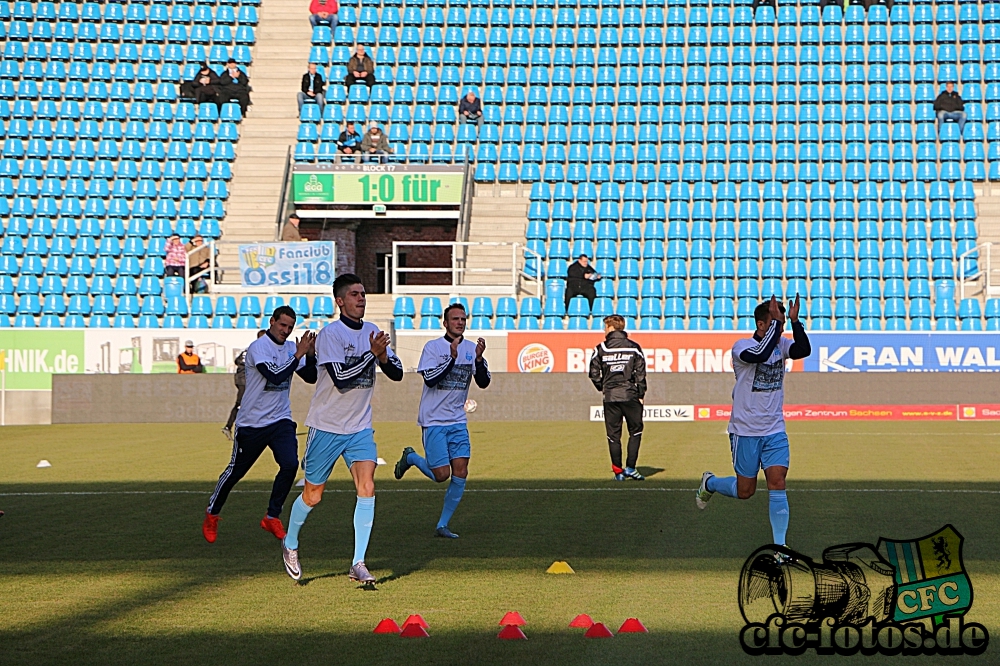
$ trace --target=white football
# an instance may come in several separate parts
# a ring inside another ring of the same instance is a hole
[[[476,411],[478,405],[476,401],[472,399],[468,399],[464,404],[464,408],[467,413],[471,413]]]

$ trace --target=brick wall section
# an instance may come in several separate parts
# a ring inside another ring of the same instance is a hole
[[[418,242],[439,241],[454,241],[456,237],[456,226],[446,223],[415,225],[399,225],[362,223],[356,232],[357,256],[356,271],[366,284],[376,284],[376,258],[378,253],[392,253],[392,241],[414,241]],[[432,247],[430,248],[406,248],[406,267],[451,267],[451,251],[449,247]],[[451,276],[447,273],[420,276],[410,275],[407,279],[407,284],[451,284]]]
[[[354,229],[345,227],[329,227],[321,232],[320,236],[322,240],[332,241],[336,242],[337,261],[336,274],[338,275],[356,271],[356,233]]]

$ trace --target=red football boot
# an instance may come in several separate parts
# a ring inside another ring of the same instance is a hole
[[[219,516],[206,512],[205,518],[202,526],[202,530],[204,537],[209,543],[213,543],[216,541],[218,528]]]
[[[286,532],[280,519],[265,515],[260,524],[261,528],[270,533],[280,540],[286,536]]]

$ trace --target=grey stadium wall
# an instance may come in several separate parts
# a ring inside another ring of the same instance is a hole
[[[232,374],[187,375],[106,375],[54,375],[52,390],[52,423],[165,422],[225,422],[236,394]],[[789,404],[862,405],[926,405],[1000,402],[1000,385],[994,373],[791,373],[786,376],[786,400]],[[600,397],[584,374],[530,374],[494,373],[492,386],[485,392],[473,387],[469,395],[479,404],[470,421],[588,421],[590,406],[600,404]],[[733,381],[731,374],[663,374],[650,374],[646,404],[730,404]],[[408,372],[400,384],[378,378],[373,405],[375,421],[415,421],[422,383],[419,376]],[[297,422],[303,423],[313,387],[295,379],[292,392],[293,415]]]

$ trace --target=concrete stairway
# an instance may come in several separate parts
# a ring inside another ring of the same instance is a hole
[[[994,285],[1000,285],[1000,189],[994,189],[990,183],[975,185],[976,200],[978,240],[978,244],[993,243],[990,282]],[[1000,296],[1000,294],[987,294],[985,290],[986,280],[981,278],[974,289],[970,292],[967,285],[965,297],[977,297],[984,301],[991,296]],[[981,250],[979,258],[979,266],[985,277],[988,263],[986,252]]]
[[[480,193],[473,197],[472,210],[468,241],[482,243],[521,243],[522,247],[517,249],[516,258],[518,262],[523,255],[529,202],[527,197]],[[496,284],[498,280],[505,281],[510,275],[512,248],[508,246],[473,246],[468,249],[466,267],[471,270],[466,274],[465,283],[470,285],[485,284]],[[532,292],[517,295],[536,295]]]
[[[309,55],[311,35],[307,6],[300,0],[269,0],[260,7],[253,66],[249,72],[252,89],[251,97],[253,104],[241,126],[226,218],[223,223],[223,242],[238,242],[274,241],[286,154],[290,146],[294,148],[299,123],[297,115],[296,97]],[[223,244],[220,248],[219,263],[225,269],[235,269],[239,266],[236,245]],[[224,283],[239,282],[238,270],[226,270]]]

